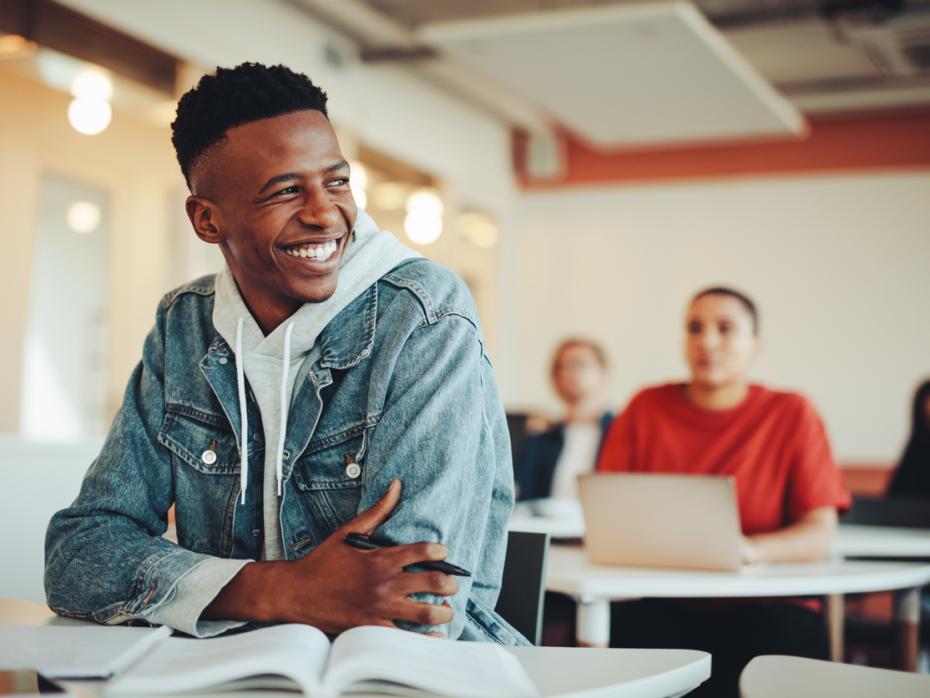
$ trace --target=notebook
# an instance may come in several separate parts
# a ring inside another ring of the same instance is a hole
[[[309,625],[285,624],[212,639],[169,638],[160,644],[143,658],[107,685],[107,696],[246,689],[296,689],[308,696],[331,696],[349,692],[367,692],[409,695],[418,693],[462,697],[536,696],[540,695],[516,657],[496,644],[445,640],[392,628],[368,626],[353,628],[339,635],[332,644],[324,633]]]
[[[579,490],[586,527],[584,546],[591,561],[596,564],[703,569],[734,571],[741,567],[741,530],[734,478],[722,476],[624,473],[590,473],[579,476]]]
[[[106,678],[119,672],[137,660],[151,648],[169,636],[172,630],[167,627],[112,627],[95,625],[37,626],[9,625],[0,625],[0,669],[27,669],[37,671],[50,678]]]

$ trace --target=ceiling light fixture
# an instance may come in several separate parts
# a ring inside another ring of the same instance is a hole
[[[440,198],[433,190],[423,189],[414,193],[408,198],[406,206],[407,214],[404,220],[404,228],[407,235],[415,244],[427,245],[436,241],[442,233],[443,204]]]
[[[71,92],[74,97],[68,108],[68,119],[73,128],[84,135],[97,135],[106,129],[112,118],[112,111],[109,101],[113,93],[113,85],[108,75],[96,68],[89,68],[79,72],[71,82]]]
[[[75,201],[66,209],[66,220],[69,227],[76,233],[84,235],[94,232],[97,228],[101,219],[101,210],[96,204],[86,201]]]

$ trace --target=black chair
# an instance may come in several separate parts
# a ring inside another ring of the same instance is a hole
[[[883,498],[863,497],[855,497],[851,508],[841,519],[842,524],[919,528],[930,528],[930,499],[923,497],[892,496]]]
[[[535,645],[539,645],[541,636],[545,569],[550,536],[545,533],[537,533],[510,531],[508,537],[508,543],[501,587],[496,610],[503,618]]]

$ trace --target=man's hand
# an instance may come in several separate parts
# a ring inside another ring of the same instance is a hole
[[[740,551],[742,560],[742,564],[746,565],[759,564],[762,560],[760,550],[754,543],[752,539],[743,535],[741,538]]]
[[[448,602],[440,606],[414,601],[408,597],[412,594],[423,592],[449,597],[457,592],[458,584],[451,576],[435,571],[405,572],[403,568],[421,561],[446,559],[446,546],[427,542],[401,545],[369,551],[358,550],[343,542],[344,536],[351,532],[370,534],[388,518],[399,501],[401,486],[395,479],[383,498],[369,509],[345,524],[302,559],[284,562],[249,563],[239,572],[204,611],[203,618],[218,618],[239,620],[265,620],[306,623],[329,633],[336,633],[360,625],[394,626],[396,619],[426,625],[440,625],[451,621],[454,612]]]

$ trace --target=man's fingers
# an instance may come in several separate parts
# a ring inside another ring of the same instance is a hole
[[[392,564],[400,568],[426,561],[438,561],[445,560],[448,554],[447,548],[440,543],[428,542],[398,545],[383,549],[382,554],[389,558]]]
[[[340,529],[341,533],[353,532],[371,534],[379,526],[388,519],[399,501],[401,489],[401,484],[399,480],[393,480],[383,497],[370,508],[345,524]]]
[[[403,620],[420,625],[442,625],[448,623],[453,619],[454,611],[448,603],[437,605],[410,600],[406,600],[400,606],[395,615],[396,619]]]
[[[394,588],[404,595],[419,593],[430,593],[445,596],[453,596],[458,590],[459,586],[457,581],[452,576],[436,571],[424,571],[422,572],[412,572],[398,576],[394,583]]]

